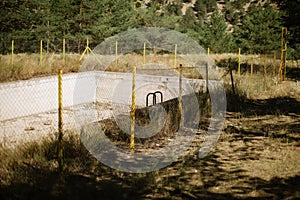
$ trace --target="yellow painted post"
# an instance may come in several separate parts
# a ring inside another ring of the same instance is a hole
[[[208,64],[207,62],[205,66],[206,74],[206,93],[208,94],[209,91],[208,86],[209,82],[208,84],[209,81],[208,78],[209,80],[208,73]]]
[[[251,58],[251,62],[250,67],[251,65],[250,74],[250,90],[249,95],[251,95],[252,91],[252,87],[253,73],[253,58]]]
[[[62,144],[63,136],[63,126],[62,109],[62,71],[63,70],[59,69],[58,76],[58,141],[57,152],[59,169],[59,173],[62,173],[63,171],[63,148]]]
[[[210,48],[208,46],[207,51],[207,55],[210,55]]]
[[[115,46],[115,63],[117,66],[118,62],[118,41],[116,41]]]
[[[283,58],[283,27],[282,29],[282,33],[281,42],[280,57],[280,61],[278,73],[279,79],[280,84],[282,81],[282,72]]]
[[[15,64],[14,63],[14,40],[12,40],[11,47],[11,65]]]
[[[266,57],[266,53],[264,56],[264,88],[265,92],[267,88],[267,72]]]
[[[281,54],[280,61],[279,72],[279,76],[280,84],[284,79],[284,77],[282,77],[283,70],[286,70],[286,54],[287,46],[286,39],[287,29],[286,27],[282,27],[281,45],[281,52],[280,50]]]
[[[65,65],[66,63],[65,50],[65,38],[63,38],[63,47],[62,56],[64,63]]]
[[[182,107],[182,84],[183,68],[181,63],[179,66],[179,90],[178,99],[178,103],[179,117],[180,115],[179,122],[179,127],[181,127],[183,122],[182,118],[183,114]]]
[[[283,60],[284,58],[283,62],[284,74],[283,80],[286,80],[286,60],[287,48],[287,44],[285,41],[284,52],[284,57]]]
[[[146,44],[144,41],[143,54],[143,64],[147,63],[146,62]]]
[[[42,61],[43,51],[43,42],[44,41],[40,40],[40,54],[39,65],[42,65]]]
[[[273,62],[274,72],[274,78],[276,75],[276,66],[277,68],[276,63],[276,52],[274,52]]]
[[[206,63],[206,96],[207,112],[207,116],[209,113],[210,108],[210,104],[209,89],[209,76],[208,63]],[[232,75],[232,70],[230,70],[231,74]],[[233,79],[233,75],[232,77],[231,75],[232,81]]]
[[[177,44],[175,44],[174,57],[174,67],[176,70],[177,64]]]
[[[91,51],[89,47],[89,41],[87,37],[86,42],[86,47],[79,60],[81,61],[83,59],[84,55],[89,53],[89,51]]]
[[[135,94],[136,78],[136,67],[137,66],[133,65],[132,70],[132,96],[131,113],[131,128],[130,145],[130,152],[133,153],[134,153],[134,142],[135,126]]]
[[[241,62],[240,64],[240,58],[241,50],[242,49],[238,48],[238,75],[240,76],[241,71],[240,66]]]

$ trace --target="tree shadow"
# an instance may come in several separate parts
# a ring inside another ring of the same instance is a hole
[[[299,118],[300,112],[300,103],[296,99],[287,97],[251,100],[239,96],[240,107],[229,107],[229,111],[251,120],[261,120],[257,117],[264,117],[265,121],[254,128],[227,126],[224,130],[229,136],[225,139],[221,139],[210,154],[199,161],[197,155],[200,146],[195,147],[189,154],[168,166],[158,171],[141,174],[124,173],[105,166],[92,157],[82,144],[78,145],[71,142],[65,146],[65,157],[69,170],[64,175],[64,180],[60,179],[55,169],[50,166],[51,162],[46,165],[36,166],[21,160],[13,165],[22,172],[18,179],[9,184],[1,184],[0,191],[0,199],[7,199],[111,199],[295,199],[299,198],[300,179],[299,175],[280,177],[272,177],[266,180],[257,174],[249,173],[250,169],[242,168],[241,163],[260,161],[263,156],[264,147],[270,145],[266,141],[267,137],[283,139],[281,143],[294,142],[299,143],[300,122]],[[293,118],[294,122],[268,123],[266,121],[277,115],[285,115]],[[286,135],[278,133],[279,128],[287,131]],[[177,121],[177,112],[170,121]],[[142,109],[136,115],[145,115]],[[165,106],[173,107],[168,101]],[[229,96],[228,98],[236,99],[235,97]],[[51,161],[52,156],[46,158]],[[177,125],[171,128],[177,129]],[[203,128],[208,128],[206,124]]]
[[[297,99],[289,97],[285,96],[287,97],[281,97],[265,99],[245,100],[244,105],[243,103],[241,113],[245,116],[250,116],[275,115],[299,115],[300,113],[300,103]]]
[[[95,176],[87,176],[83,174],[66,175],[63,181],[60,181],[57,174],[50,173],[46,171],[35,170],[31,175],[33,176],[32,179],[33,182],[29,183],[24,183],[18,182],[6,187],[2,188],[2,199],[60,199],[68,199],[72,200],[81,199],[129,199],[129,197],[133,197],[139,199],[141,195],[139,191],[135,191],[131,188],[127,187],[121,183],[111,178],[111,180],[101,180],[97,181]],[[43,176],[37,180],[37,174],[43,173]]]
[[[300,79],[300,68],[294,68],[296,67],[291,68],[287,67],[286,72],[286,76],[287,78],[292,80],[295,81],[299,81]]]
[[[250,176],[245,169],[241,168],[240,163],[244,162],[259,161],[262,155],[260,148],[264,148],[263,142],[265,137],[245,137],[245,133],[238,132],[230,134],[230,138],[226,139],[228,147],[224,148],[224,144],[222,140],[212,153],[200,160],[196,157],[198,148],[171,165],[164,168],[158,171],[141,174],[131,174],[118,171],[105,166],[98,162],[84,149],[77,149],[76,156],[66,158],[66,163],[71,169],[65,172],[63,179],[59,179],[58,172],[47,167],[40,167],[22,162],[15,166],[20,168],[23,173],[24,180],[20,178],[9,185],[2,186],[0,192],[1,199],[84,199],[195,199],[291,199],[298,196],[299,180],[300,176],[282,178],[274,177],[270,180],[265,180],[258,176],[254,175]],[[226,190],[216,191],[219,188],[227,185]],[[256,192],[255,197],[249,195],[254,191]],[[80,164],[84,163],[84,167],[80,169]]]
[[[159,189],[163,193],[167,193],[169,197],[159,198],[162,199],[297,199],[300,195],[299,190],[300,176],[296,175],[296,176],[281,178],[282,177],[274,177],[269,180],[266,180],[257,175],[249,175],[245,169],[241,168],[240,163],[245,162],[259,161],[262,155],[261,151],[258,151],[257,140],[253,138],[248,140],[242,141],[243,145],[237,144],[239,145],[233,143],[243,138],[243,134],[235,134],[231,139],[230,143],[231,152],[229,153],[220,146],[216,148],[216,150],[206,157],[200,160],[199,159],[190,157],[172,165],[168,169],[173,168],[177,168],[177,170],[182,170],[181,167],[185,170],[175,175],[171,175],[172,173],[166,178],[167,186],[168,187]],[[203,183],[199,185],[193,184],[194,180]],[[196,169],[199,172],[192,172]],[[184,186],[186,185],[190,186],[187,188]]]
[[[70,138],[69,140],[64,142],[64,157],[65,169],[63,173],[59,173],[56,162],[56,156],[55,151],[56,145],[56,141],[48,141],[46,151],[43,155],[37,154],[28,156],[31,153],[32,147],[27,148],[21,152],[17,153],[27,155],[26,157],[9,163],[11,172],[7,172],[12,178],[6,183],[1,182],[6,180],[0,176],[0,196],[2,200],[9,199],[68,199],[72,200],[81,199],[129,199],[131,198],[140,199],[142,194],[140,190],[134,190],[134,188],[129,187],[127,183],[123,183],[118,172],[105,166],[96,160],[85,148],[82,143]],[[33,148],[40,148],[34,144]],[[41,155],[43,160],[39,160]],[[41,146],[45,145],[44,142]]]
[[[256,191],[261,191],[267,198],[272,199],[295,199],[299,198],[299,193],[300,195],[299,189],[300,183],[299,185],[300,180],[300,176],[297,175],[292,177],[284,178],[275,177],[268,181],[255,177],[249,179],[248,184],[253,185]]]

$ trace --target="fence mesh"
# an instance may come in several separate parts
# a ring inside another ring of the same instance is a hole
[[[1,100],[0,121],[0,143],[5,146],[13,146],[21,141],[28,141],[50,135],[54,136],[57,131],[58,123],[58,80],[54,66],[60,66],[59,68],[73,67],[80,73],[69,73],[63,75],[63,129],[65,130],[77,128],[87,123],[96,122],[100,123],[106,135],[119,142],[115,143],[128,151],[128,142],[131,129],[132,91],[133,78],[132,67],[136,67],[135,93],[136,121],[135,130],[138,149],[142,151],[148,146],[155,149],[165,145],[171,140],[182,121],[195,124],[198,119],[208,115],[205,89],[215,80],[220,80],[219,74],[215,73],[217,67],[226,74],[229,68],[237,71],[238,67],[237,59],[235,54],[230,62],[224,60],[221,55],[212,55],[208,57],[205,50],[192,43],[185,37],[179,37],[171,31],[162,32],[158,28],[152,32],[129,32],[109,38],[87,54],[83,56],[83,61],[75,64],[74,57],[79,60],[80,56],[68,55],[64,61],[60,55],[44,56],[41,64],[38,56],[34,54],[35,67],[48,67],[52,75],[47,77],[33,78],[29,80],[0,83]],[[272,55],[266,56],[241,55],[240,60],[241,73],[242,79],[235,75],[234,83],[246,86],[246,91],[248,95],[271,87],[278,82],[278,74],[279,60]],[[1,64],[1,78],[8,76],[13,73],[7,70],[11,64],[8,58],[3,68]],[[183,112],[192,113],[190,116],[186,115],[186,119],[181,119],[178,96],[183,96]],[[22,62],[27,65],[26,61],[18,57],[14,58],[18,61],[18,65],[12,65],[13,72],[18,75],[19,66]],[[190,111],[188,105],[195,104],[199,110],[197,115]],[[250,80],[252,72],[256,74],[259,80]],[[179,66],[182,66],[182,84],[180,85],[180,73]],[[157,134],[157,142],[147,143]],[[21,66],[29,72],[32,66],[28,68]],[[217,60],[217,66],[215,65],[213,60]],[[68,65],[63,62],[71,61]],[[120,143],[119,139],[124,138]]]
[[[181,128],[193,130],[194,135],[198,130],[200,112],[197,92],[203,92],[208,79],[212,80],[220,78],[216,73],[207,73],[208,70],[212,72],[215,67],[212,60],[208,58],[204,49],[182,35],[178,36],[176,32],[157,29],[142,30],[136,31],[131,31],[109,38],[94,49],[92,53],[86,58],[81,67],[81,72],[96,71],[96,92],[95,96],[96,102],[101,103],[105,97],[112,112],[112,117],[104,120],[99,120],[96,113],[93,123],[88,123],[85,116],[77,115],[82,128],[81,132],[84,136],[85,145],[99,152],[107,152],[112,149],[112,144],[99,138],[109,137],[114,145],[124,150],[133,150],[132,145],[137,152],[157,150],[170,145]],[[184,143],[188,143],[192,140],[188,136],[179,143],[172,145],[180,148],[185,147]],[[100,128],[94,125],[100,123]],[[104,85],[110,89],[103,89]],[[117,70],[118,74],[112,73]],[[110,162],[109,157],[106,162]]]

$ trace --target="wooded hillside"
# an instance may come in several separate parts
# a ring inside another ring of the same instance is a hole
[[[280,50],[281,27],[286,26],[289,32],[288,54],[290,58],[300,58],[299,16],[300,6],[300,0],[289,1],[285,0],[181,0],[75,0],[2,0],[0,6],[0,44],[1,54],[9,53],[11,49],[11,40],[15,41],[15,52],[38,52],[39,39],[44,41],[44,48],[49,52],[61,52],[61,42],[64,37],[67,42],[67,52],[83,52],[85,45],[85,39],[89,37],[92,48],[108,37],[126,30],[145,26],[152,27],[165,27],[182,32],[193,38],[205,48],[209,47],[215,53],[230,52],[236,52],[238,48],[242,48],[245,53],[269,53]]]

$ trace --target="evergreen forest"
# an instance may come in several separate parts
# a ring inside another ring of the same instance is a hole
[[[289,59],[300,59],[300,22],[299,18],[300,0],[289,1],[285,0],[113,0],[1,0],[0,7],[0,54],[8,54],[11,50],[11,41],[15,40],[15,53],[34,53],[39,51],[39,41],[43,40],[44,49],[48,52],[60,52],[62,39],[66,39],[66,48],[68,52],[80,53],[84,50],[86,37],[90,39],[90,46],[94,47],[109,37],[126,30],[143,27],[165,27],[188,35],[205,48],[209,48],[215,53],[223,53],[236,52],[239,47],[245,53],[272,53],[280,51],[282,27],[287,27],[288,53]]]

